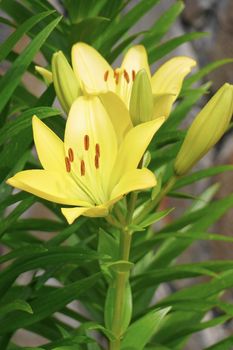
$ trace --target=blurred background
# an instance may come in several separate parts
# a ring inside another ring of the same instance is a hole
[[[233,0],[185,0],[185,9],[176,23],[168,35],[164,40],[175,36],[194,31],[202,31],[210,33],[206,37],[184,44],[165,58],[167,59],[176,55],[185,55],[190,56],[197,60],[200,67],[212,61],[227,58],[233,58],[233,45],[232,41],[233,33]],[[181,256],[180,262],[188,262],[212,259],[233,259],[233,253],[230,246],[225,243],[214,241],[216,242],[202,242],[193,246]],[[233,164],[233,142],[232,133],[228,132],[215,149],[210,152],[198,165],[197,169],[214,165],[227,164]],[[198,333],[191,338],[188,345],[184,350],[199,350],[206,347],[231,334],[233,330],[233,322],[231,321],[224,326],[220,326]],[[215,197],[220,198],[228,193],[233,192],[232,172],[226,172],[211,180],[206,180],[187,188],[187,192],[196,195],[202,193],[205,188],[216,183],[217,192]],[[227,64],[216,70],[206,78],[212,81],[212,85],[210,89],[210,94],[212,94],[225,82],[233,83],[233,64]],[[159,4],[147,14],[130,32],[145,30],[176,0],[161,0]],[[221,233],[226,235],[230,235],[233,227],[233,210],[230,210],[219,222],[212,230],[212,232]],[[155,298],[159,298],[189,284],[191,282],[187,280],[164,285],[158,292]],[[19,332],[16,337],[19,345],[26,346],[31,346],[43,343],[43,339],[36,339],[31,334]],[[31,75],[27,73],[24,77],[25,84],[33,87],[34,93],[39,96],[43,91],[44,87],[40,81],[36,79]],[[176,201],[166,198],[162,206],[167,207],[175,205],[182,211],[186,209],[186,201],[182,200]],[[185,126],[189,125],[192,119],[198,112],[202,106],[207,101],[203,100],[195,108],[185,122]],[[8,27],[0,24],[0,42],[3,42],[6,37],[10,34]],[[43,217],[48,214],[40,208],[34,206],[33,213],[34,217]],[[17,46],[15,50],[19,52],[26,46],[29,40],[25,37]],[[42,57],[38,54],[35,61],[42,66],[46,64]],[[61,12],[61,6],[57,0],[50,1],[56,5],[57,9]],[[1,76],[7,67],[3,64],[0,68]],[[137,1],[132,0],[128,8],[134,6]],[[233,292],[228,297],[232,299]],[[22,276],[23,280],[28,276]],[[211,96],[209,95],[206,100]]]

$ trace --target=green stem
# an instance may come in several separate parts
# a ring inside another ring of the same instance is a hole
[[[110,350],[120,350],[121,336],[121,332],[122,322],[121,324],[123,308],[122,307],[124,304],[125,290],[125,286],[127,281],[129,277],[129,272],[116,272],[116,293],[114,311],[114,315],[112,324],[112,328],[111,330],[117,340],[111,342],[110,346]],[[131,242],[131,234],[128,232],[123,230],[121,236],[121,259],[125,261],[129,261],[129,257]]]
[[[134,223],[137,224],[141,222],[150,212],[158,206],[161,201],[171,189],[177,180],[177,178],[176,176],[172,176],[168,182],[160,192],[158,196],[153,200],[147,203],[139,215],[135,218]]]
[[[129,272],[116,272],[116,279],[115,283],[116,287],[116,292],[114,306],[114,313],[112,325],[112,329],[111,330],[117,340],[110,342],[110,350],[120,350],[121,340],[122,316],[125,294],[125,287],[129,277]],[[131,246],[132,232],[129,231],[127,227],[126,228],[122,228],[121,232],[120,243],[120,259],[125,261],[129,261],[130,249]],[[128,208],[128,212],[126,220],[128,226],[131,223],[134,209],[136,204],[137,196],[135,193],[131,193]]]

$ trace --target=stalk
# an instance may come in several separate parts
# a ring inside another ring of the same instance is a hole
[[[121,324],[123,308],[125,295],[125,287],[129,277],[129,272],[116,272],[116,295],[114,304],[114,315],[112,324],[112,328],[111,330],[117,340],[110,342],[110,350],[120,350],[121,344],[121,328],[122,324]],[[126,220],[126,227],[122,227],[120,241],[120,259],[125,261],[129,261],[130,250],[131,246],[132,232],[129,231],[128,226],[131,223],[134,209],[136,204],[137,194],[131,192],[130,199],[128,205],[128,212]]]

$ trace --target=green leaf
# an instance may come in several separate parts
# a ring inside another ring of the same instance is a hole
[[[29,197],[20,202],[16,208],[7,216],[9,217],[4,218],[1,223],[0,232],[0,238],[12,224],[34,203],[35,203],[36,199],[35,197]]]
[[[170,307],[162,309],[159,309],[149,313],[138,320],[131,325],[129,327],[125,334],[123,339],[121,348],[124,350],[130,349],[135,350],[143,350],[145,346],[161,326],[162,322],[167,314],[170,310]]]
[[[171,213],[172,212],[174,208],[173,208],[162,211],[158,212],[157,212],[148,216],[148,217],[139,224],[142,228],[144,228],[153,224],[161,220]]]
[[[209,33],[196,32],[192,32],[192,33],[185,34],[178,37],[176,37],[162,44],[156,46],[148,52],[149,60],[151,64],[167,55],[169,53],[174,50],[179,46],[187,42],[194,40],[199,39],[205,36],[209,35]]]
[[[162,187],[162,176],[160,173],[158,177],[157,175],[157,182],[156,186],[152,189],[151,198],[153,200],[155,199],[160,192]]]
[[[143,34],[145,32],[139,32],[126,37],[126,38],[115,47],[114,48],[111,52],[108,53],[106,57],[107,61],[111,64],[112,63],[116,60],[118,56],[122,54],[122,52],[128,48],[131,45],[133,41]]]
[[[200,197],[196,196],[186,193],[181,192],[177,192],[171,191],[173,192],[169,192],[167,195],[168,197],[177,198],[185,199],[194,200],[201,200],[203,199],[199,199],[199,198]]]
[[[213,273],[214,267],[218,265],[216,261],[216,265],[212,264],[212,269],[208,269],[208,263],[187,264],[169,267],[162,269],[150,270],[149,272],[145,272],[141,275],[135,276],[133,280],[133,285],[136,291],[143,289],[147,287],[155,286],[161,283],[175,280],[188,278],[202,276],[210,276],[215,277],[217,273]],[[232,267],[232,261],[231,264],[225,264],[222,266],[220,265],[223,271],[227,265],[230,270]]]
[[[32,125],[32,116],[35,115],[42,120],[46,118],[51,117],[58,115],[61,113],[58,109],[49,107],[37,107],[35,108],[29,109],[24,112],[16,119],[12,121],[7,123],[1,128],[0,133],[0,145],[1,145],[9,139],[13,138],[13,137]]]
[[[112,21],[107,30],[103,34],[100,38],[101,43],[102,43],[101,47],[101,51],[104,52],[108,53],[110,47],[114,45],[133,25],[137,23],[139,19],[141,19],[144,14],[145,14],[154,6],[160,1],[158,0],[142,0],[137,4],[121,18],[120,19],[120,26],[119,24]]]
[[[109,19],[104,17],[94,17],[90,18],[85,18],[79,22],[72,25],[71,30],[71,42],[70,44],[72,45],[79,41],[84,41],[87,43],[92,44],[96,38],[100,36],[99,34],[104,32],[107,25],[109,21]]]
[[[78,231],[86,222],[88,220],[85,218],[81,218],[73,224],[67,227],[63,230],[56,234],[56,236],[55,236],[46,242],[46,246],[50,247],[59,245],[65,241]]]
[[[8,314],[8,313],[13,311],[18,310],[32,314],[33,312],[33,311],[30,305],[26,302],[23,300],[17,299],[12,302],[4,305],[0,305],[0,315],[2,318],[2,315]]]
[[[24,272],[36,269],[41,268],[47,269],[51,267],[59,267],[70,264],[75,264],[77,268],[77,266],[86,264],[86,263],[97,259],[99,256],[96,252],[89,249],[80,248],[74,247],[58,247],[54,248],[49,248],[49,250],[44,252],[36,253],[30,255],[25,257],[22,257],[14,261],[11,265],[0,272],[0,294],[4,294],[7,290],[9,285],[11,285],[17,277],[19,275]]]
[[[15,258],[24,256],[24,257],[28,255],[29,256],[38,253],[42,253],[47,251],[47,248],[46,248],[41,245],[28,245],[26,246],[21,248],[15,249],[12,251],[4,255],[0,256],[0,264],[1,264],[7,261],[11,260]]]
[[[113,322],[115,314],[115,302],[117,295],[118,291],[114,280],[109,286],[107,293],[105,304],[104,312],[105,324],[107,329],[112,329]],[[132,315],[132,294],[131,287],[129,281],[127,281],[124,285],[124,298],[122,307],[121,318],[121,326],[120,333],[123,334],[126,330],[130,322]],[[128,277],[125,277],[125,273],[118,273],[116,278],[122,279],[124,280]]]
[[[183,90],[189,88],[192,84],[201,79],[216,69],[224,65],[229,63],[233,63],[233,59],[231,58],[227,59],[224,59],[213,62],[212,62],[201,69],[190,77],[185,80],[183,86]]]
[[[231,270],[229,271],[223,272],[222,274],[213,279],[209,282],[202,283],[193,286],[187,287],[165,298],[159,305],[161,306],[165,303],[163,302],[169,303],[170,301],[185,300],[200,300],[214,296],[217,296],[219,292],[223,291],[233,286],[233,271]]]
[[[148,34],[146,34],[144,39],[141,42],[141,44],[149,48],[150,47],[154,47],[169,30],[169,29],[174,22],[177,18],[184,8],[184,4],[183,1],[177,1],[167,10],[163,13],[159,19],[154,23],[150,29]]]
[[[10,332],[19,328],[23,328],[29,325],[39,321],[47,317],[55,312],[59,310],[72,301],[76,299],[82,294],[92,287],[93,287],[101,275],[99,273],[92,276],[66,286],[61,288],[57,288],[52,291],[39,296],[31,301],[31,307],[34,313],[32,314],[27,314],[19,312],[12,313],[5,318],[0,330],[0,334],[3,334],[7,332]]]
[[[208,205],[207,202],[205,207],[187,214],[185,214],[179,219],[172,223],[173,224],[168,225],[163,229],[160,232],[174,231],[182,229],[188,225],[194,225],[196,222],[198,226],[200,222],[204,223],[204,227],[203,230],[208,227],[216,221],[229,209],[233,206],[233,195],[224,198],[220,200],[214,201]],[[208,214],[211,212],[211,215]],[[199,229],[195,229],[198,231]]]
[[[134,264],[128,261],[121,260],[108,264],[108,267],[112,269],[113,271],[121,273],[129,272],[133,267]]]
[[[209,321],[203,322],[198,323],[193,325],[188,326],[188,325],[183,329],[179,331],[176,333],[176,337],[168,343],[168,345],[173,346],[175,346],[180,337],[181,339],[187,336],[205,329],[217,326],[218,325],[223,324],[228,321],[231,317],[232,316],[227,316],[223,315],[225,316],[220,316],[213,319]]]
[[[217,234],[202,232],[165,232],[167,233],[157,234],[152,238],[147,240],[144,239],[141,243],[141,241],[134,245],[133,254],[135,258],[133,259],[136,260],[141,257],[148,252],[148,250],[155,246],[159,241],[164,240],[166,243],[166,240],[170,241],[170,244],[176,245],[177,243],[178,247],[184,241],[189,242],[189,244],[196,241],[201,240],[208,241],[208,240],[228,242],[233,244],[233,237]]]
[[[20,81],[23,74],[33,59],[33,58],[45,41],[50,34],[58,24],[62,17],[58,17],[58,18],[54,20],[41,31],[31,42],[16,60],[4,76],[0,81],[0,89],[1,93],[0,106],[0,112],[1,112],[11,97],[13,93]]]
[[[6,58],[9,53],[14,46],[23,36],[26,33],[34,26],[39,22],[52,13],[52,11],[47,11],[34,15],[36,16],[31,17],[28,19],[13,32],[3,43],[0,47],[0,61],[1,61]]]
[[[217,343],[209,347],[204,349],[205,350],[229,350],[233,345],[233,337],[232,335],[230,336],[225,339],[224,339]]]
[[[173,187],[173,190],[179,189],[180,188],[191,184],[201,180],[205,178],[217,175],[227,171],[233,171],[233,166],[231,165],[222,165],[218,166],[212,167],[206,169],[195,172],[179,179],[178,179]]]

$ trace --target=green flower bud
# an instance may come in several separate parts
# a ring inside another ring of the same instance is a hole
[[[197,116],[193,122],[186,135],[185,139],[177,156],[175,161],[174,168],[177,175],[183,175],[189,171],[197,161],[203,157],[220,139],[228,128],[233,112],[233,85],[227,84],[227,83],[222,86],[201,111]]]
[[[49,85],[53,82],[53,79],[52,72],[40,66],[35,66],[35,68],[36,72],[40,74],[43,78],[46,84]]]
[[[53,55],[52,62],[52,72],[55,91],[59,101],[64,111],[68,114],[72,104],[77,97],[81,95],[81,90],[79,82],[72,69],[66,58],[61,50]]]
[[[153,97],[151,85],[149,78],[145,69],[142,69],[137,73],[132,89],[130,101],[130,105],[129,109],[133,125],[137,125],[145,122],[153,120],[153,110],[154,112],[153,103]]]

